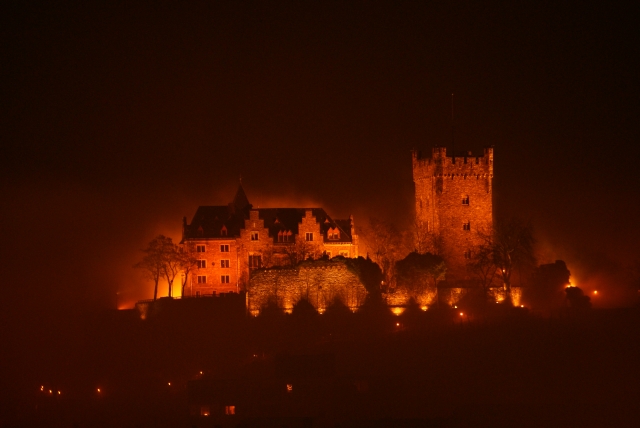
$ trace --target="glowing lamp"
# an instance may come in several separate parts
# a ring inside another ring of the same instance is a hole
[[[171,382],[168,382],[168,386],[171,386]]]
[[[293,387],[292,384],[287,384],[286,386],[287,392],[292,392]]]
[[[61,391],[58,390],[57,393],[59,395],[61,395]]]
[[[595,289],[593,292],[594,295],[597,295],[598,293],[597,289],[596,291]]]
[[[44,391],[44,386],[41,386],[40,389],[40,391]]]
[[[101,393],[101,389],[99,388],[97,388],[97,392],[100,393]]]
[[[400,325],[400,323],[396,323],[396,326],[399,327]]]
[[[463,312],[460,312],[459,315],[462,316],[464,315]]]

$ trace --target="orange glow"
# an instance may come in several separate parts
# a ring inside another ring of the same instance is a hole
[[[427,311],[428,309],[428,307],[426,306],[422,306],[421,309],[423,311]]]
[[[293,387],[292,384],[287,384],[286,387],[287,388],[287,392],[292,392]]]
[[[61,395],[61,391],[57,391],[57,394],[60,395]]]
[[[49,390],[49,394],[52,394],[54,392],[51,390]]]
[[[459,313],[460,316],[464,316],[464,313],[462,312]]]
[[[101,393],[101,389],[99,388],[97,388],[97,392],[100,393]]]
[[[453,307],[457,309],[457,305],[456,305]]]
[[[171,386],[171,382],[168,382],[168,386]]]
[[[396,323],[396,326],[399,327],[400,325],[400,323]]]
[[[596,291],[595,289],[593,292],[594,295],[597,295],[598,293],[597,289]]]
[[[401,315],[404,312],[405,308],[399,307],[396,307],[392,308],[392,313],[397,316]]]
[[[199,375],[203,375],[203,371],[198,372],[201,374]]]
[[[521,308],[524,308],[524,305],[520,305]]]
[[[40,391],[44,391],[44,386],[41,386],[40,389]]]

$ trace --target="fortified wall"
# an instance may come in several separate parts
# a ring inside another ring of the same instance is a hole
[[[251,314],[256,315],[271,301],[276,302],[279,307],[290,313],[295,303],[302,299],[307,299],[321,314],[337,298],[353,311],[362,305],[367,295],[367,291],[357,274],[348,267],[344,260],[334,259],[329,260],[305,261],[294,267],[281,267],[266,269],[258,269],[252,272],[248,293],[248,308]]]

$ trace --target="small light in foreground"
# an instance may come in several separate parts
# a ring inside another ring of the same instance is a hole
[[[203,375],[203,371],[198,372],[201,374],[199,375]]]
[[[57,393],[59,395],[61,395],[61,391],[58,390]]]
[[[99,388],[98,387],[96,391],[98,392],[96,393],[101,393],[101,389]]]
[[[521,308],[524,308],[524,305],[520,305]]]
[[[422,306],[421,309],[423,311],[427,311],[428,309],[428,307],[426,306]]]
[[[52,394],[53,391],[51,390],[49,390],[49,394]]]
[[[455,305],[454,308],[457,309],[457,305]]]
[[[464,316],[464,313],[462,312],[459,313],[460,316]]]
[[[598,293],[597,289],[596,291],[595,289],[593,292],[594,295],[597,295]]]
[[[40,389],[40,391],[44,391],[44,386],[41,386]]]
[[[292,384],[287,384],[286,387],[287,388],[287,392],[292,392],[293,387]]]
[[[171,382],[168,382],[168,386],[171,386]]]
[[[396,326],[399,327],[400,325],[400,323],[396,323]]]

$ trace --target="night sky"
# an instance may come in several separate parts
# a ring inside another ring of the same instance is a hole
[[[451,146],[451,93],[455,93],[455,148],[480,152],[485,145],[495,145],[495,215],[517,215],[534,222],[543,263],[564,258],[579,285],[610,276],[640,258],[638,217],[639,53],[637,6],[552,1],[430,4],[426,2],[193,2],[161,6],[153,2],[108,2],[103,7],[78,1],[64,5],[4,2],[0,14],[1,196],[1,253],[3,269],[3,322],[28,319],[37,327],[45,315],[116,306],[116,290],[120,305],[151,295],[133,266],[147,242],[160,232],[179,240],[182,216],[190,220],[198,205],[223,205],[232,199],[240,177],[253,206],[322,206],[336,219],[355,215],[356,227],[372,216],[393,220],[401,230],[410,226],[413,208],[410,149],[427,151],[435,144]]]

